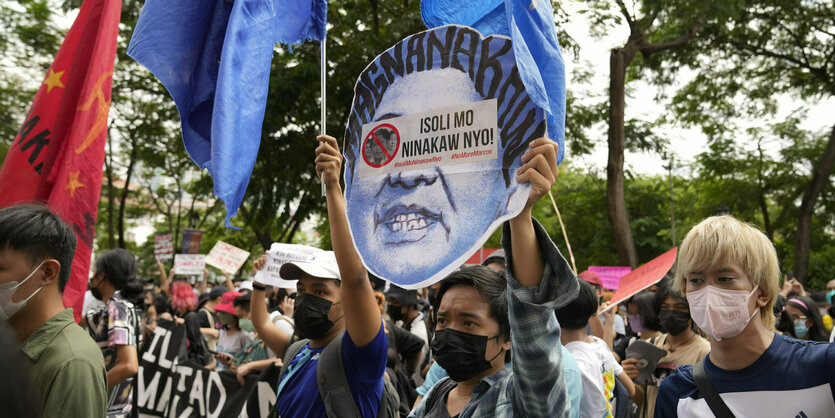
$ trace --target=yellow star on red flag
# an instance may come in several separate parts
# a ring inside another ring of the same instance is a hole
[[[71,172],[70,177],[65,188],[70,191],[71,197],[74,197],[74,193],[77,189],[86,186],[78,180],[79,175],[80,173],[80,169],[79,171]]]
[[[47,86],[47,93],[50,93],[53,87],[59,87],[63,88],[65,87],[61,80],[61,78],[64,73],[64,71],[55,72],[50,68],[47,76],[43,83],[43,84]]]

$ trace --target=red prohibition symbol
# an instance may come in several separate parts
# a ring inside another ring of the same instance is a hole
[[[394,159],[398,152],[401,140],[398,130],[392,124],[383,123],[371,130],[364,140],[362,146],[362,154],[364,162],[371,167],[378,168],[382,167],[390,163]]]

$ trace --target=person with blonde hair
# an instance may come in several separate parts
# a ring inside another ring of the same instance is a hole
[[[789,338],[774,332],[774,317],[772,309],[779,291],[779,264],[774,246],[761,231],[730,216],[718,216],[705,219],[690,230],[680,247],[674,281],[675,289],[685,295],[689,305],[691,318],[710,338],[710,353],[701,361],[692,366],[681,366],[661,384],[655,409],[655,417],[688,417],[779,416],[802,417],[835,416],[835,345]]]

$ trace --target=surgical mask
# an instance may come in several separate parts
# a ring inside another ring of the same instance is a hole
[[[46,260],[44,260],[28,275],[21,282],[11,281],[0,284],[0,320],[6,320],[12,317],[21,309],[25,306],[25,304],[41,290],[43,286],[41,286],[36,290],[27,298],[16,303],[12,302],[12,298],[16,290],[24,283],[33,276],[36,271],[44,264]]]
[[[387,312],[392,321],[397,322],[395,321],[400,321],[405,319],[405,315],[402,311],[402,307],[400,306],[395,306],[389,305]]]
[[[659,316],[659,321],[666,331],[671,335],[679,335],[685,331],[689,327],[690,317],[690,313],[671,310],[661,310]]]
[[[101,292],[97,287],[92,285],[92,278],[88,283],[88,288],[95,299],[101,301],[103,300],[103,296]]]
[[[485,336],[471,334],[448,328],[436,331],[431,344],[432,355],[441,367],[446,370],[450,378],[457,382],[466,381],[492,368],[491,362],[502,353],[503,349],[489,361],[485,359],[487,342],[492,339],[498,339],[499,335],[491,338]]]
[[[804,320],[795,320],[794,323],[795,334],[797,338],[804,338],[806,335],[808,331],[806,324]]]
[[[628,323],[633,331],[640,334],[647,330],[644,324],[643,319],[639,314],[628,314],[627,317]]]
[[[239,319],[238,324],[240,329],[247,332],[254,332],[255,330],[254,326],[251,320],[249,319]]]
[[[688,292],[686,297],[690,306],[691,316],[695,323],[707,334],[717,341],[739,335],[745,328],[749,322],[759,311],[758,307],[752,314],[748,316],[748,305],[751,297],[758,288],[756,287],[750,292],[742,290],[725,290],[709,285],[700,290]]]
[[[295,298],[294,309],[294,320],[296,333],[304,338],[313,339],[322,339],[333,327],[335,323],[327,317],[331,308],[335,304],[328,300],[308,293],[304,293]]]

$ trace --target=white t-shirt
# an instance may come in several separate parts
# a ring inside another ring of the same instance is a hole
[[[580,417],[606,418],[611,417],[613,412],[611,402],[614,396],[615,378],[623,372],[623,368],[616,362],[607,344],[597,337],[589,336],[594,342],[575,341],[564,345],[574,357],[577,362],[583,380],[583,395],[580,407]]]
[[[293,319],[289,316],[283,315],[278,311],[274,311],[270,313],[269,318],[270,322],[271,322],[288,335],[293,335],[295,331]]]

